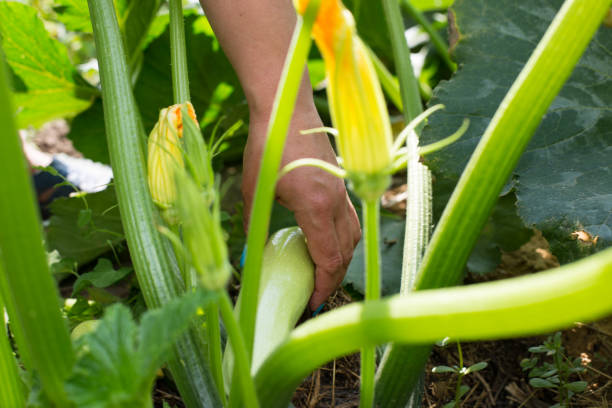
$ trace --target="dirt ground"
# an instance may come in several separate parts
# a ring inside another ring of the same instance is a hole
[[[483,361],[489,365],[483,370],[464,377],[463,382],[470,389],[463,398],[462,407],[486,408],[493,407],[545,408],[557,403],[557,393],[541,388],[535,389],[529,385],[527,373],[521,369],[520,362],[523,358],[533,357],[528,348],[541,344],[547,336],[489,342],[475,342],[461,344],[465,366]],[[579,356],[586,370],[571,380],[585,380],[589,384],[585,391],[574,396],[570,404],[574,407],[612,407],[612,317],[604,320],[588,324],[579,324],[563,332],[562,339],[566,357],[572,359]],[[357,355],[350,355],[336,360],[320,368],[304,380],[295,393],[293,403],[298,408],[330,407],[347,408],[358,406],[359,373],[359,360]],[[557,266],[557,260],[550,254],[546,240],[536,233],[532,240],[516,251],[503,255],[501,264],[494,273],[485,277],[467,276],[466,283],[505,278],[532,273]],[[445,347],[435,347],[429,361],[426,371],[423,407],[440,408],[453,399],[456,386],[456,376],[449,374],[432,374],[432,368],[439,365],[451,366],[458,364],[457,346],[451,344]],[[64,136],[68,129],[65,122],[57,121],[47,125],[33,137],[33,141],[43,152],[54,153],[62,152],[76,156],[80,155]],[[161,407],[163,400],[175,407],[184,406],[171,382],[163,378],[158,381],[154,394],[156,405]],[[400,184],[384,196],[383,206],[402,214],[405,186]],[[326,308],[333,308],[351,302],[350,296],[340,289],[327,304]]]

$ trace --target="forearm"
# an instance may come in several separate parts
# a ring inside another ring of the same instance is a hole
[[[290,0],[200,0],[218,39],[236,71],[245,93],[251,114],[251,119],[260,120],[268,117],[272,107],[276,90],[296,21],[296,13]],[[296,104],[298,112],[315,112],[311,88],[308,77],[305,72]]]

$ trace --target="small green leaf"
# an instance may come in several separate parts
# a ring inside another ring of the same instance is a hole
[[[458,396],[460,398],[464,396],[470,389],[470,387],[466,385],[462,385],[460,388]]]
[[[454,0],[409,0],[413,6],[421,11],[440,10],[445,9],[449,7],[453,4]],[[401,0],[406,1],[408,0]]]
[[[535,378],[530,378],[529,383],[532,387],[537,388],[554,388],[555,384],[548,380],[537,377]]]
[[[90,286],[93,286],[97,288],[105,288],[116,283],[132,272],[132,268],[128,267],[121,267],[115,271],[112,264],[108,259],[100,258],[96,266],[93,271],[82,274],[74,283],[72,297],[79,293],[84,289]]]
[[[471,373],[474,372],[479,371],[487,367],[487,362],[479,362],[475,364],[468,367],[465,373],[466,375]]]
[[[549,350],[546,346],[540,345],[538,346],[534,346],[529,348],[528,351],[532,353],[548,353],[549,351]]]
[[[520,366],[524,369],[522,370],[527,370],[533,368],[537,364],[538,360],[536,357],[530,359],[526,358],[522,360],[521,359]]]
[[[577,381],[562,385],[567,389],[573,392],[578,393],[583,392],[589,384],[585,381]]]
[[[451,401],[451,402],[445,404],[442,408],[455,408],[456,406],[456,405],[455,401]]]
[[[453,368],[448,366],[440,365],[442,366],[437,366],[432,369],[432,372],[435,373],[456,373],[459,371],[455,368]]]

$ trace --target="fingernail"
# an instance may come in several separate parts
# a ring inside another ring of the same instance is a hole
[[[245,263],[246,257],[247,245],[245,244],[241,255],[240,262],[239,264],[241,269],[243,268]]]
[[[323,309],[326,303],[324,302],[313,312],[312,317],[313,317],[317,316]]]

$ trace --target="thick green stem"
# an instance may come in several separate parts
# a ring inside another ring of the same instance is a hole
[[[282,154],[300,83],[311,44],[311,31],[321,0],[311,0],[308,5],[303,17],[299,16],[279,83],[270,120],[255,193],[248,231],[247,246],[247,251],[242,281],[242,299],[239,313],[240,323],[243,332],[248,354],[251,354],[254,338],[255,325],[263,251],[268,231],[275,190],[275,183],[281,162]]]
[[[612,313],[612,299],[609,295],[609,289],[612,285],[612,249],[608,249],[581,261],[537,274],[473,285],[415,292],[409,296],[395,296],[375,301],[355,303],[333,310],[308,321],[294,330],[286,341],[270,355],[256,374],[256,385],[261,405],[269,408],[284,407],[301,380],[318,366],[364,347],[391,342],[419,344],[433,343],[447,337],[462,341],[496,339],[540,334],[570,326],[578,321],[590,321]]]
[[[190,101],[190,96],[186,50],[184,22],[182,4],[182,0],[169,0],[170,23],[170,45],[172,72],[173,94],[174,103],[177,104]]]
[[[21,407],[25,406],[24,393],[18,371],[14,354],[9,342],[4,320],[4,315],[0,319],[0,379],[0,406],[5,407]],[[0,312],[4,312],[4,303],[1,295],[0,298]],[[0,274],[5,274],[0,261]]]
[[[369,201],[362,201],[363,209],[365,249],[365,279],[366,283],[365,298],[366,302],[380,299],[381,285],[380,260],[379,239],[379,215],[380,209],[378,200],[371,200]],[[374,378],[376,358],[375,347],[365,347],[361,349],[361,375],[360,408],[372,407],[374,402]]]
[[[59,308],[60,301],[55,283],[48,267],[38,207],[31,179],[14,122],[14,110],[11,104],[7,70],[3,56],[0,51],[0,122],[3,128],[2,146],[0,150],[0,173],[8,175],[0,184],[0,260],[2,272],[0,276],[1,296],[7,304],[12,325],[17,328],[19,346],[27,357],[28,365],[38,373],[45,394],[58,406],[64,406],[68,404],[63,382],[71,372],[74,356],[67,329]]]
[[[208,345],[209,359],[211,367],[211,371],[216,384],[218,393],[223,403],[224,408],[227,404],[227,403],[222,370],[222,355],[221,338],[218,305],[212,301],[205,311],[206,317],[206,330],[208,338]]]
[[[454,72],[457,67],[450,57],[447,44],[438,33],[436,29],[432,26],[422,12],[412,5],[411,0],[402,0],[401,5],[406,12],[422,27],[425,32],[427,32],[434,47],[438,52],[450,70]]]
[[[144,133],[130,85],[123,43],[120,35],[112,0],[88,0],[99,62],[104,106],[104,115],[111,162],[113,166],[117,196],[123,225],[128,245],[140,287],[149,308],[159,307],[180,295],[183,290],[176,264],[172,263],[166,244],[156,228],[160,219],[155,210],[148,191],[143,146]],[[169,365],[182,397],[188,407],[211,406],[221,405],[208,365],[205,338],[201,329],[195,325],[175,343]]]
[[[400,91],[402,98],[404,119],[407,124],[422,112],[422,107],[418,83],[411,64],[410,51],[405,38],[403,21],[398,0],[382,0],[383,7],[387,24],[389,30],[393,52],[396,71],[400,85]]]
[[[250,361],[247,351],[245,341],[233,311],[232,304],[227,293],[223,291],[219,297],[219,307],[228,335],[228,341],[230,342],[234,355],[234,372],[237,374],[232,376],[237,379],[241,387],[241,396],[237,399],[233,399],[236,397],[230,396],[230,399],[236,401],[241,400],[244,407],[255,408],[260,406],[257,397],[253,380],[251,376]]]

